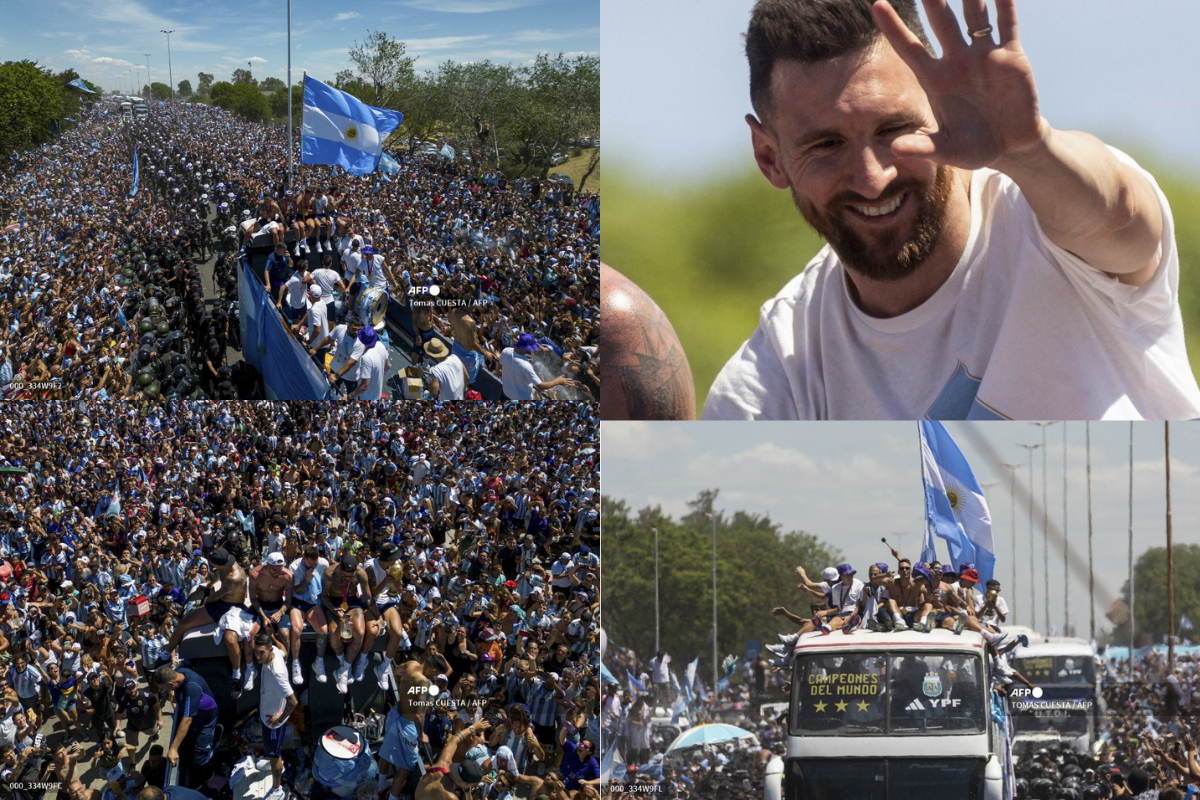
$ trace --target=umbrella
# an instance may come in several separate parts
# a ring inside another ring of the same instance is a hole
[[[757,744],[757,737],[751,732],[736,726],[722,723],[714,723],[696,726],[680,734],[668,747],[667,752],[709,744],[723,743],[747,738],[753,740]]]

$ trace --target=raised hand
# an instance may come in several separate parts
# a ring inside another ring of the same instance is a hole
[[[879,29],[914,73],[927,95],[937,124],[936,132],[905,134],[894,139],[892,150],[897,157],[918,157],[969,170],[996,165],[1006,156],[1016,156],[1042,143],[1050,128],[1040,116],[1031,65],[1018,40],[1014,0],[996,0],[997,18],[994,27],[989,21],[986,0],[963,0],[966,35],[946,0],[922,0],[930,24],[944,55],[936,59],[909,29],[886,0],[873,5],[873,15]]]

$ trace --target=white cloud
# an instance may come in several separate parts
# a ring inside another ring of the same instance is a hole
[[[66,50],[64,54],[69,58],[73,60],[83,61],[89,59],[93,56],[87,47],[80,49],[74,49]]]
[[[141,66],[129,61],[108,57],[99,57],[92,59],[91,63],[96,64],[123,67],[131,68]]]
[[[361,17],[360,13],[350,11],[352,12],[343,12],[336,15],[333,21],[344,21]]]
[[[267,59],[258,56],[254,56],[240,60],[253,63],[266,63]]]
[[[416,52],[431,50],[446,50],[468,42],[484,40],[490,37],[486,35],[476,35],[472,36],[451,36],[406,40],[406,46],[409,51]]]
[[[402,5],[422,10],[466,14],[489,13],[516,9],[538,4],[542,0],[406,0]]]

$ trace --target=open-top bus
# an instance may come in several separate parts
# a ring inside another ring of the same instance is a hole
[[[995,722],[989,708],[989,656],[981,635],[967,631],[957,636],[950,631],[883,633],[862,630],[849,634],[806,634],[795,644],[788,723],[786,759],[768,766],[766,796],[795,800],[900,800],[913,797],[951,797],[966,800],[1002,800],[1005,796],[1005,769],[1011,773],[1004,727]]]

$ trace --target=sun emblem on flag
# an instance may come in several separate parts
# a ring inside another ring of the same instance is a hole
[[[956,515],[961,513],[964,503],[964,499],[965,493],[962,487],[953,483],[947,483],[944,488],[952,510]]]
[[[345,130],[345,136],[348,141],[353,142],[357,140],[358,134],[358,128],[354,125],[352,125]]]

